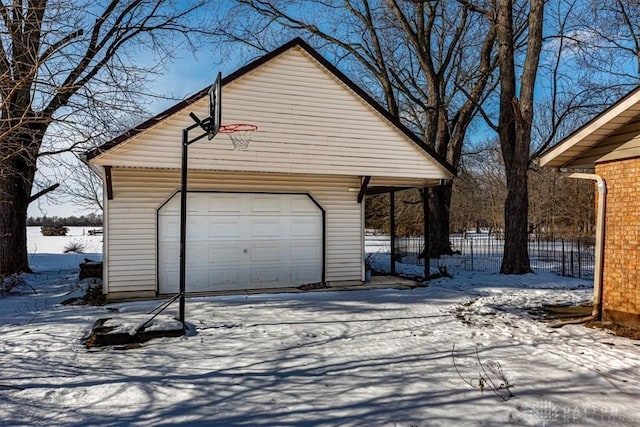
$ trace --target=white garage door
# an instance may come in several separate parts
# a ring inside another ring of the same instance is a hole
[[[321,209],[306,194],[210,193],[188,193],[186,273],[186,291],[191,292],[289,287],[322,281],[322,250],[323,222]],[[158,215],[158,276],[160,293],[177,293],[179,289],[179,215],[180,195],[176,194],[170,201],[160,208]]]

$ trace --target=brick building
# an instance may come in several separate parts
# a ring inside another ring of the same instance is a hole
[[[574,178],[591,179],[597,182],[598,199],[597,208],[599,216],[596,240],[596,266],[594,282],[594,314],[605,320],[628,326],[640,327],[640,87],[627,95],[570,135],[540,157],[540,165],[555,168]]]

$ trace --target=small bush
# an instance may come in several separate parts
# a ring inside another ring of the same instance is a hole
[[[89,305],[94,305],[98,306],[106,304],[106,298],[102,291],[102,285],[101,281],[98,283],[93,284],[88,287],[84,296],[83,297],[83,303]]]
[[[93,305],[98,306],[106,304],[106,298],[102,291],[102,280],[94,278],[89,278],[81,281],[76,284],[74,289],[73,296],[61,302],[62,305]],[[76,290],[83,290],[83,294],[81,296],[77,296]]]
[[[12,275],[4,277],[0,277],[0,295],[11,294],[15,294],[22,293],[25,289],[29,289],[32,293],[37,293],[35,289],[24,280],[21,276],[17,275]]]
[[[66,253],[85,253],[86,249],[86,248],[85,244],[79,241],[72,241],[65,245],[63,252]]]

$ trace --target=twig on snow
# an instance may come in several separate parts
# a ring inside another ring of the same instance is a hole
[[[452,359],[455,370],[461,380],[473,388],[477,388],[474,384],[477,380],[478,387],[483,395],[484,389],[488,387],[492,392],[502,400],[506,401],[515,396],[510,389],[513,385],[507,379],[499,362],[490,361],[483,363],[480,359],[477,347],[476,348],[476,358],[481,370],[478,374],[478,378],[473,378],[469,380],[463,377],[458,368],[455,358],[455,342],[452,348]],[[492,372],[490,374],[487,369]],[[495,384],[499,381],[499,385]]]

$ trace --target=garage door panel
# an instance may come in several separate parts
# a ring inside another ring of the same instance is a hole
[[[321,255],[321,246],[319,246],[315,240],[296,240],[291,243],[290,250],[290,259],[292,263],[301,262],[315,262]]]
[[[208,199],[201,197],[201,194],[197,193],[189,193],[187,201],[187,212],[190,214],[198,214],[202,212],[206,212],[208,208]]]
[[[163,217],[159,222],[159,230],[158,237],[161,241],[164,240],[173,240],[171,239],[179,240],[180,225],[178,218],[167,217]]]
[[[291,268],[291,280],[295,282],[304,283],[314,283],[319,282],[318,278],[321,274],[319,267],[315,266],[303,266],[295,266]]]
[[[205,266],[209,265],[209,241],[197,241],[195,242],[187,242],[187,258],[189,266]]]
[[[283,287],[319,282],[322,274],[322,242],[323,230],[321,209],[306,195],[285,194],[230,193],[194,193],[189,195],[189,214],[187,224],[187,292],[196,292]],[[158,270],[159,292],[164,293],[178,292],[179,250],[179,212],[175,210],[178,194],[160,209],[158,216]]]
[[[250,199],[250,214],[276,213],[283,213],[283,205],[285,200],[279,195],[266,195],[253,195]]]
[[[213,213],[219,213],[234,214],[238,215],[241,214],[243,200],[237,195],[230,195],[218,194],[213,197],[207,197],[207,203],[208,207],[207,211]]]
[[[206,292],[209,288],[209,271],[208,267],[204,266],[197,267],[195,266],[189,266],[186,272],[186,277],[185,277],[189,292]]]
[[[268,267],[256,266],[251,266],[251,278],[252,286],[260,288],[269,287],[276,287],[283,286],[283,283],[280,279],[280,268],[277,266]]]
[[[266,262],[271,264],[280,260],[284,248],[285,250],[287,246],[278,241],[268,241],[250,242],[246,242],[250,245],[249,256],[250,261],[255,263]]]
[[[164,215],[170,217],[174,216],[179,215],[180,211],[180,193],[178,192],[162,206],[161,210],[160,215]]]
[[[291,231],[290,235],[295,238],[300,237],[305,237],[310,236],[317,237],[321,236],[322,230],[321,219],[316,216],[311,216],[309,217],[292,217],[290,220],[290,225]]]
[[[291,204],[290,213],[304,213],[317,214],[319,211],[318,207],[308,196],[304,195],[300,195],[291,198]]]
[[[242,233],[243,225],[239,217],[225,216],[223,217],[212,217],[207,218],[208,223],[206,235],[208,239],[223,238],[233,238],[240,239]]]
[[[240,275],[240,271],[235,268],[226,268],[222,269],[213,269],[209,271],[209,288],[206,290],[212,290],[211,288],[218,290],[227,290],[238,289],[241,285]]]
[[[198,240],[201,236],[203,230],[206,230],[207,226],[207,221],[206,217],[199,216],[195,215],[188,215],[186,223],[187,229],[187,240],[189,241]],[[178,230],[178,240],[179,238],[179,228]]]
[[[164,241],[160,240],[163,244],[158,245],[158,249],[159,259],[164,260],[178,259],[178,257],[180,254],[180,239],[176,238],[166,239],[166,237]]]
[[[218,244],[213,244],[209,244],[208,251],[208,265],[215,265],[219,263],[226,264],[231,264],[236,265],[240,263],[241,259],[241,254],[242,250],[240,246],[236,243],[229,244],[223,247]]]
[[[260,217],[256,218],[251,218],[250,223],[250,238],[265,238],[267,237],[277,239],[281,237],[283,228],[282,225],[282,219],[277,217],[269,218]]]
[[[179,282],[179,270],[161,270],[158,275],[159,285],[159,293],[175,293]]]

